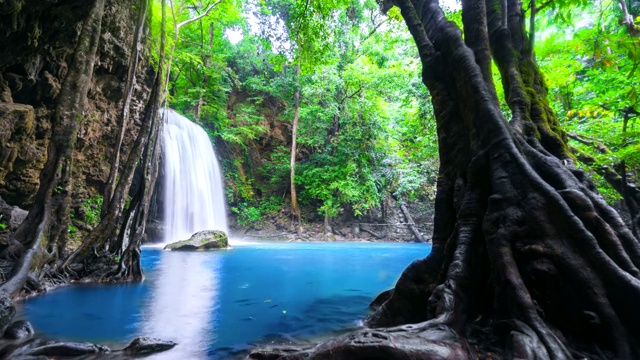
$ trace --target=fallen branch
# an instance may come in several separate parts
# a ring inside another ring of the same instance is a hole
[[[372,231],[365,228],[361,228],[361,231],[365,232],[377,238],[377,239],[381,239],[385,237],[385,235],[382,235]]]
[[[417,241],[420,242],[425,242],[424,238],[420,233],[415,224],[410,213],[407,208],[405,203],[401,201],[400,206],[400,208],[404,215],[407,221],[407,225],[414,235]]]

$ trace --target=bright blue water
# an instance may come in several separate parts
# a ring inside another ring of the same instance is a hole
[[[141,284],[111,285],[77,285],[61,288],[23,302],[19,308],[40,334],[68,340],[110,343],[116,346],[123,345],[139,334],[177,341],[177,347],[154,358],[169,359],[226,359],[249,348],[254,344],[292,340],[309,340],[355,327],[368,312],[368,303],[380,292],[392,287],[404,268],[414,260],[426,256],[432,249],[427,244],[367,243],[255,243],[237,247],[228,251],[197,253],[168,252],[147,248],[142,252],[142,263],[147,278]]]

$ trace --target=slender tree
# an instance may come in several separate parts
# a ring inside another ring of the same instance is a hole
[[[301,215],[299,205],[297,199],[297,194],[295,184],[295,179],[296,171],[295,173],[297,150],[297,139],[300,108],[300,61],[299,59],[296,65],[295,76],[294,105],[294,115],[292,121],[292,127],[291,134],[292,138],[291,143],[290,170],[290,180],[291,202],[292,212],[296,219],[296,227],[299,232],[301,224]]]

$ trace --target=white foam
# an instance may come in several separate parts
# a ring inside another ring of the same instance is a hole
[[[223,177],[209,137],[203,128],[171,109],[163,109],[162,114],[164,121],[163,139],[164,171],[164,244],[187,239],[194,233],[204,230],[221,230],[228,234],[225,200],[223,189]]]

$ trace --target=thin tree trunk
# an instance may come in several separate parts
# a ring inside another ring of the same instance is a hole
[[[166,97],[168,93],[168,89],[171,71],[173,56],[177,42],[179,41],[179,32],[181,28],[185,26],[194,22],[198,21],[204,17],[209,15],[210,13],[222,0],[219,0],[214,3],[209,5],[203,12],[197,16],[188,19],[178,23],[174,7],[172,0],[169,0],[169,4],[171,9],[172,15],[174,22],[174,39],[169,55],[166,67],[166,73],[167,75],[165,80],[163,96],[162,103],[166,102]]]
[[[300,101],[300,62],[298,61],[295,72],[295,80],[294,103],[295,108],[294,111],[294,116],[292,122],[292,139],[290,163],[290,180],[291,200],[292,212],[296,219],[296,228],[299,229],[301,225],[301,215],[297,199],[297,195],[295,185],[295,170],[297,150],[297,132],[299,119]]]
[[[101,213],[101,217],[105,216],[109,208],[109,206],[118,177],[118,173],[120,165],[120,157],[122,144],[127,127],[130,113],[130,105],[136,80],[139,55],[139,50],[144,27],[144,23],[146,16],[148,0],[140,0],[138,5],[139,9],[138,20],[131,48],[131,56],[129,60],[129,69],[125,89],[125,98],[120,116],[120,128],[114,149],[114,155],[112,160],[108,179],[105,186]]]
[[[202,44],[202,56],[205,69],[209,69],[211,65],[211,54],[214,37],[214,31],[213,24],[209,24],[209,36],[208,47],[206,50]],[[202,109],[204,105],[204,94],[206,90],[208,83],[209,77],[205,70],[202,81],[202,88],[200,91],[199,98],[194,111],[194,115],[196,118],[200,118]]]

